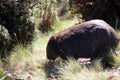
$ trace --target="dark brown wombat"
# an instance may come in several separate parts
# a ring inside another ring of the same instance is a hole
[[[101,55],[102,54],[109,52],[112,48],[113,51],[118,46],[120,38],[119,37],[119,36],[113,28],[108,24],[105,21],[101,20],[91,20],[86,22],[85,22],[81,24],[75,25],[67,29],[56,34],[51,37],[48,43],[46,50],[47,54],[47,58],[51,60],[55,60],[57,57],[61,57],[62,59],[66,59],[70,56],[76,58],[74,59],[83,58],[95,58]]]

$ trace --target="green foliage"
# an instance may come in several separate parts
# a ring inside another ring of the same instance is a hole
[[[0,61],[0,79],[5,76],[5,75],[4,71],[2,67],[3,65],[1,59]]]
[[[83,19],[89,16],[86,15],[90,15],[89,14],[94,2],[96,1],[94,0],[76,0],[72,1],[74,0],[69,0],[69,3],[73,14],[75,14],[79,15],[77,17],[81,19],[82,18]],[[80,15],[77,14],[81,14],[82,14],[82,16]]]
[[[107,58],[108,64],[109,64],[115,67],[119,67],[120,65],[120,55],[119,54],[117,55],[113,53],[114,54],[110,54],[105,58]]]
[[[78,14],[78,17],[78,18],[82,19],[81,18],[86,21],[88,20],[95,19],[100,19],[104,20],[110,24],[113,28],[119,28],[120,30],[120,11],[119,13],[120,7],[120,1],[118,0],[106,0],[108,1],[104,0],[73,0],[75,1],[71,0],[70,1],[71,9],[74,14]],[[80,14],[82,14],[82,16],[79,15]]]
[[[0,66],[0,78],[4,77],[5,73],[4,75],[4,71]]]
[[[71,18],[71,12],[69,10],[69,6],[68,1],[64,0],[42,0],[37,4],[36,5],[33,9],[33,14],[36,19],[35,21],[36,23],[37,28],[42,32],[44,33],[49,31],[54,30],[53,26],[56,21],[58,21],[60,19],[66,19]]]
[[[71,20],[73,21],[69,20],[65,20],[55,21],[54,26],[53,24],[53,28],[54,30],[52,32],[56,33],[61,31],[76,24],[78,24],[79,20],[78,22],[78,19],[74,18],[74,19]]]
[[[0,0],[0,24],[4,26],[5,26],[5,27],[8,31],[11,37],[13,42],[16,43],[14,42],[18,43],[18,42],[23,44],[27,44],[28,43],[32,40],[34,31],[34,23],[32,23],[32,21],[30,19],[29,9],[30,3],[32,1],[26,0],[5,0],[7,1],[3,0]]]
[[[102,63],[105,63],[105,66],[114,67],[116,67],[120,66],[120,61],[119,57],[120,59],[120,55],[115,53],[115,51],[113,54],[112,50],[110,53],[106,54],[103,55],[103,60],[104,62]]]
[[[8,53],[12,46],[11,43],[11,38],[8,32],[5,27],[0,25],[0,47],[1,45],[0,52],[0,57],[2,58],[8,55]]]
[[[38,22],[37,23],[38,29],[44,33],[45,32],[49,32],[47,31],[52,29],[52,25],[56,19],[56,15],[57,17],[56,13],[55,9],[56,11],[55,7],[56,3],[55,5],[56,1],[57,0],[41,0],[39,5],[39,3],[38,3],[33,10],[34,11],[36,11],[32,14],[36,17],[37,17]]]

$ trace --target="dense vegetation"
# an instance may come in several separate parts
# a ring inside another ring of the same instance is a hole
[[[120,24],[120,11],[119,13],[120,7],[120,1],[118,0],[69,0],[71,1],[70,3],[73,10],[73,13],[82,14],[82,16],[79,15],[79,17],[83,17],[81,18],[86,21],[86,20],[97,19],[102,19],[109,23],[109,24],[115,28],[118,28],[119,30],[120,26],[119,28]]]
[[[0,0],[0,54],[0,80],[18,80],[16,79],[23,80],[69,80],[78,80],[76,79],[85,80],[120,80],[120,75],[119,77],[120,71],[119,72],[120,60],[120,54],[119,56],[120,47],[117,48],[116,53],[118,54],[117,56],[114,54],[110,54],[106,56],[107,60],[112,67],[110,68],[104,68],[101,63],[101,59],[96,60],[92,62],[89,61],[89,59],[81,59],[77,61],[71,58],[67,61],[62,61],[59,57],[56,61],[52,62],[49,62],[46,58],[46,47],[48,40],[49,39],[51,35],[71,26],[82,22],[88,20],[97,18],[102,19],[103,19],[115,27],[116,25],[119,29],[119,23],[120,25],[119,19],[120,15],[119,14],[119,8],[120,4],[119,0]],[[114,7],[113,5],[110,1],[114,1]],[[120,32],[118,29],[118,33],[120,34]],[[105,5],[105,9],[103,5]]]

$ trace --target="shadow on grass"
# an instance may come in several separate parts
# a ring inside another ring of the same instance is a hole
[[[47,61],[44,66],[44,71],[46,75],[47,80],[51,79],[49,80],[55,79],[59,79],[61,77],[58,75],[61,75],[59,72],[58,68],[56,67],[59,66],[64,62],[61,60],[56,60],[54,61]]]

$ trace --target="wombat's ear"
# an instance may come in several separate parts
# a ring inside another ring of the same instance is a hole
[[[56,36],[54,34],[52,37],[51,35],[51,40],[56,40]]]

